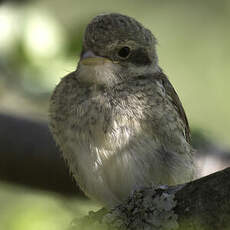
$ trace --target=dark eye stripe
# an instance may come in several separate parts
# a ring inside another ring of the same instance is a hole
[[[136,50],[131,51],[133,52],[132,53],[128,59],[128,61],[136,65],[141,66],[147,65],[151,64],[151,61],[149,57],[147,52],[144,49],[140,48]]]

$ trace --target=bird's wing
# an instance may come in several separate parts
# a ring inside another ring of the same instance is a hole
[[[160,79],[163,83],[163,87],[164,85],[165,90],[168,95],[172,100],[172,102],[177,109],[178,113],[183,121],[185,125],[185,133],[186,139],[188,142],[189,144],[191,141],[190,129],[189,124],[187,118],[187,117],[184,110],[181,102],[175,90],[165,74],[161,71],[159,73],[153,76],[155,80],[156,79]]]

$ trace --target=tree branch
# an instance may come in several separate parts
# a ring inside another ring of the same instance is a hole
[[[7,114],[0,113],[0,157],[1,155],[0,164],[0,180],[15,183],[26,185],[31,187],[53,191],[69,196],[70,195],[77,195],[82,194],[72,178],[59,150],[54,142],[50,132],[49,131],[47,122],[37,121],[22,117],[18,117]]]
[[[161,229],[167,230],[171,229],[184,230],[230,230],[230,168],[225,169],[181,186],[176,186],[152,188],[146,188],[135,192],[122,204],[108,211],[104,209],[100,210],[97,212],[92,212],[81,220],[76,221],[72,229],[78,229],[83,226],[87,229],[125,229],[140,230]]]

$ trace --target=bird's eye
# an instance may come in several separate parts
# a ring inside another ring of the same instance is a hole
[[[122,47],[118,52],[119,57],[123,58],[127,58],[129,56],[130,52],[130,48],[126,46],[124,47]]]

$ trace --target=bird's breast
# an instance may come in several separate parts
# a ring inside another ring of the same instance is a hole
[[[95,96],[86,101],[77,107],[75,113],[72,118],[70,116],[70,123],[69,127],[74,129],[73,132],[82,143],[90,144],[90,145],[100,149],[114,150],[118,148],[121,148],[128,143],[131,138],[141,132],[141,126],[140,113],[138,117],[133,115],[134,111],[128,106],[126,101],[122,101],[116,102],[111,99],[99,96]]]

